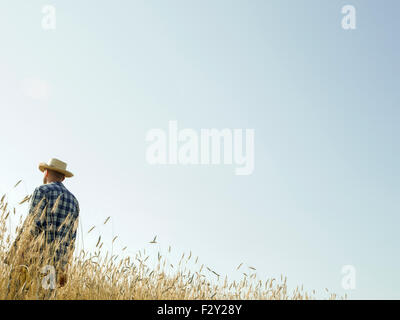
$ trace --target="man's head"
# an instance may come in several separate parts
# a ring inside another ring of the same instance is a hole
[[[56,171],[51,170],[49,169],[45,169],[44,172],[43,183],[46,184],[54,182],[63,182],[65,178],[65,175]]]
[[[46,184],[53,182],[60,182],[64,181],[65,178],[69,178],[73,176],[71,172],[67,170],[67,164],[64,162],[60,160],[53,158],[47,163],[40,163],[39,166],[39,170],[43,172],[44,174],[43,183]]]

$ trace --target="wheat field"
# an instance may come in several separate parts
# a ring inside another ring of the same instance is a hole
[[[88,299],[115,300],[120,299],[151,300],[202,299],[210,300],[217,299],[255,299],[259,300],[270,299],[293,299],[298,300],[315,299],[315,291],[310,293],[304,291],[301,285],[289,292],[286,278],[259,280],[255,268],[250,267],[246,269],[241,280],[237,281],[230,281],[205,265],[198,263],[198,257],[182,254],[182,258],[173,265],[166,256],[159,252],[156,258],[152,256],[154,263],[148,264],[150,260],[144,249],[133,256],[120,257],[102,251],[101,236],[97,242],[96,249],[92,252],[79,251],[72,257],[68,269],[65,273],[67,278],[66,284],[62,287],[56,283],[52,290],[49,286],[49,270],[43,269],[45,263],[38,260],[38,243],[43,239],[33,239],[26,235],[30,233],[19,231],[24,230],[22,218],[16,230],[11,230],[7,223],[8,219],[16,213],[15,208],[10,208],[6,200],[6,196],[3,195],[0,202],[0,299],[36,300],[41,299],[83,300]],[[331,293],[326,289],[326,299],[339,299],[336,294]],[[20,232],[21,237],[17,247],[12,245],[15,237]],[[19,205],[29,201],[29,195],[19,203]],[[234,269],[244,268],[241,264]],[[25,225],[31,222],[27,219]],[[39,255],[44,255],[43,250]],[[187,267],[190,262],[192,267]]]

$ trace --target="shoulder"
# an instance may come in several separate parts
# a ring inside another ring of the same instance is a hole
[[[70,205],[74,206],[77,210],[79,213],[79,203],[77,199],[69,190],[65,188],[64,193],[64,200],[70,204]]]
[[[47,189],[45,185],[42,185],[34,189],[34,191],[32,197],[35,198],[40,198],[45,197],[46,194],[48,190]]]
[[[47,200],[54,189],[51,185],[47,185],[45,184],[36,188],[33,193],[33,198],[46,198]]]
[[[50,183],[52,184],[44,184],[40,186],[35,189],[35,192],[43,194],[46,194],[55,190],[61,189],[56,184]]]
[[[35,188],[30,200],[30,205],[31,209],[29,210],[32,210],[32,208],[36,208],[39,204],[45,205],[46,202],[47,204],[48,198],[46,192],[42,186]]]

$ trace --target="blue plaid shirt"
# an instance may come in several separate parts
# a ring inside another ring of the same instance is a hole
[[[75,242],[78,218],[80,209],[78,201],[71,192],[69,192],[61,182],[55,182],[43,185],[35,189],[30,202],[29,214],[34,216],[33,234],[37,236],[44,231],[45,243],[52,245],[57,244],[55,252],[55,263],[60,263],[63,269],[68,262],[69,253],[73,251]]]

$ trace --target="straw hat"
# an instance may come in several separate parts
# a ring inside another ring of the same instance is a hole
[[[43,172],[47,169],[61,173],[66,177],[68,178],[73,177],[73,174],[70,172],[66,170],[67,166],[68,165],[64,162],[54,158],[53,158],[47,163],[40,163],[39,166],[39,170]]]

